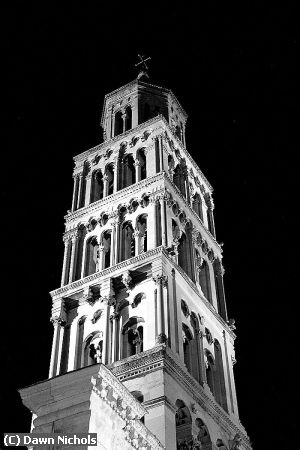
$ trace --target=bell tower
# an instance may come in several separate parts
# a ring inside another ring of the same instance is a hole
[[[105,142],[74,157],[74,186],[71,209],[65,217],[64,252],[61,287],[51,292],[54,333],[48,380],[21,390],[22,401],[34,413],[33,432],[97,432],[99,448],[192,449],[251,449],[249,439],[239,420],[233,370],[235,361],[234,344],[234,321],[227,318],[223,279],[222,250],[216,239],[213,212],[212,187],[187,150],[185,136],[187,115],[171,90],[150,83],[145,70],[135,80],[105,96],[101,122]],[[109,417],[101,415],[103,411],[109,411]]]

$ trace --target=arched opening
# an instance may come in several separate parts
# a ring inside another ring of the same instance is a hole
[[[132,154],[131,154],[124,156],[123,163],[123,171],[122,184],[122,188],[125,188],[135,183],[136,182],[135,173],[135,169],[134,160]]]
[[[77,247],[76,264],[75,277],[75,281],[81,278],[82,268],[83,254],[84,244],[86,233],[86,229],[84,225],[80,225],[79,230],[78,242]]]
[[[193,261],[193,254],[192,241],[191,232],[189,227],[186,227],[186,233],[182,233],[180,239],[179,238],[178,253],[178,263],[179,265],[186,273],[191,279],[192,280],[194,280]]]
[[[173,177],[174,167],[174,159],[172,155],[168,155],[168,170],[169,174],[171,177],[171,178]]]
[[[86,244],[86,250],[85,271],[85,277],[94,273],[98,270],[98,259],[99,247],[96,236],[91,236],[93,237],[89,238]]]
[[[131,305],[133,307],[131,308],[136,308],[141,302],[142,300],[146,298],[145,294],[144,293],[140,293],[135,296],[133,301]]]
[[[217,259],[216,259],[213,264],[214,274],[215,280],[216,292],[218,311],[221,316],[224,320],[227,320],[227,313],[224,288],[223,282],[222,267],[221,262]]]
[[[108,230],[103,233],[103,235],[102,242],[104,255],[103,256],[103,268],[105,269],[111,266],[111,230]]]
[[[210,350],[205,349],[206,363],[206,377],[207,383],[212,393],[215,394],[214,382],[215,374],[214,376],[215,368],[215,364],[214,359],[212,355],[209,351]]]
[[[183,344],[184,364],[186,365],[187,369],[191,374],[192,372],[192,365],[193,357],[196,355],[193,355],[192,350],[192,344],[193,336],[189,328],[186,324],[182,323],[182,334]]]
[[[91,202],[94,202],[99,200],[103,198],[104,185],[103,180],[103,176],[101,170],[97,170],[97,171],[93,173],[92,179],[92,183],[91,192],[92,190],[91,198]]]
[[[176,221],[177,220],[172,219],[172,234],[173,240],[174,242],[178,242],[180,238],[180,230],[178,225]]]
[[[114,133],[114,136],[116,136],[122,133],[123,133],[123,122],[122,111],[118,111],[115,115]]]
[[[127,106],[125,110],[125,131],[130,130],[132,127],[132,110],[130,106]]]
[[[128,259],[134,256],[135,256],[135,244],[134,231],[132,225],[130,221],[127,221],[123,223],[122,227],[121,240],[120,244],[121,248],[121,253],[120,251],[121,257],[120,262]]]
[[[216,401],[228,412],[225,383],[224,370],[222,354],[220,343],[215,339],[214,341],[215,363],[215,378],[214,382],[215,394]]]
[[[122,358],[126,358],[139,353],[143,352],[144,344],[143,345],[144,332],[142,323],[145,321],[142,317],[132,317],[124,324],[122,332],[123,338],[123,352]]]
[[[192,198],[192,207],[195,212],[199,217],[202,221],[204,221],[203,220],[202,201],[200,196],[199,193],[196,193]]]
[[[139,181],[143,180],[147,178],[146,161],[145,149],[139,149],[137,153],[137,158],[139,162],[140,166],[140,180],[137,181]]]
[[[102,362],[103,342],[103,341],[100,336],[100,332],[96,332],[88,336],[85,342],[84,348],[83,359],[83,367],[89,366],[95,364]]]
[[[193,331],[193,333],[194,339],[190,342],[191,348],[191,352],[193,356],[192,372],[191,373],[194,378],[198,381],[202,381],[200,379],[200,369],[199,360],[200,356],[199,351],[200,353],[198,342],[197,343],[199,328],[199,322],[197,317],[195,313],[192,311],[190,315],[190,320]]]
[[[112,195],[114,191],[114,167],[112,163],[111,163],[107,165],[105,169],[105,174],[107,178],[107,195]]]
[[[76,345],[75,364],[75,368],[78,369],[82,367],[82,350],[83,346],[84,328],[86,317],[85,315],[78,320],[77,326]]]
[[[144,121],[146,121],[150,119],[150,105],[147,103],[145,103],[144,106]]]
[[[132,391],[131,393],[135,398],[138,402],[142,404],[144,401],[144,396],[141,391]],[[140,420],[143,424],[144,422],[144,417],[143,416]]]
[[[147,250],[147,214],[143,214],[138,217],[137,222],[137,237],[138,235],[137,242],[138,247],[137,250],[137,254],[148,251]]]
[[[207,261],[203,259],[203,261],[200,269],[199,278],[199,283],[202,291],[206,299],[211,303],[212,303],[211,287],[210,274],[209,267]]]
[[[182,450],[190,448],[188,445],[192,440],[192,420],[191,415],[188,408],[182,400],[178,399],[175,404],[177,409],[175,414],[176,434],[176,438],[177,450]]]
[[[207,428],[202,419],[198,418],[196,418],[195,423],[196,426],[198,431],[197,434],[197,438],[201,445],[201,450],[212,450],[212,442]]]

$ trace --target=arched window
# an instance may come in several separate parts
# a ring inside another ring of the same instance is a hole
[[[105,269],[111,266],[111,230],[108,230],[103,233],[103,235],[102,242],[104,255],[103,256],[103,268]]]
[[[203,220],[202,201],[200,196],[199,193],[196,193],[192,198],[192,207],[195,212],[199,217],[202,221],[204,221]]]
[[[100,336],[101,336],[100,332],[96,332],[89,335],[85,341],[83,359],[83,367],[89,366],[95,364],[102,362],[103,341]]]
[[[124,156],[123,163],[123,167],[122,188],[125,188],[135,183],[136,182],[135,175],[135,169],[134,160],[132,154],[131,154]]]
[[[212,393],[215,394],[214,381],[215,376],[214,374],[215,368],[215,364],[214,359],[210,351],[206,349],[205,348],[206,364],[206,375],[207,383]]]
[[[215,281],[216,291],[218,310],[219,313],[224,320],[227,320],[227,313],[224,288],[223,282],[222,267],[221,262],[217,259],[216,259],[213,264],[214,273]]]
[[[202,419],[196,417],[195,424],[198,430],[197,434],[197,438],[201,445],[201,449],[206,450],[212,450],[212,442],[207,428]]]
[[[197,341],[198,337],[199,327],[199,321],[196,314],[192,311],[190,315],[190,320],[193,331],[194,338],[191,342],[191,350],[193,357],[192,362],[193,360],[192,371],[192,375],[197,381],[201,381],[200,376],[200,369],[199,360],[200,356],[199,351],[200,351],[199,346]]]
[[[123,338],[123,346],[122,357],[125,358],[143,352],[143,325],[144,319],[141,317],[132,317],[124,324],[122,332]]]
[[[97,170],[97,171],[93,173],[91,191],[92,191],[91,196],[91,202],[94,202],[99,200],[103,198],[103,187],[104,189],[103,180],[103,176],[101,170]]]
[[[132,225],[130,221],[127,221],[123,223],[122,227],[121,244],[120,242],[121,248],[121,257],[120,262],[128,259],[134,256],[135,256],[135,244],[134,231]]]
[[[79,188],[78,195],[79,195],[78,202],[78,207],[80,208],[84,206],[85,205],[86,187],[86,178],[90,171],[90,164],[87,160],[84,164],[82,175],[82,182],[81,180],[82,185],[81,190]]]
[[[178,264],[186,273],[192,280],[194,280],[193,261],[193,255],[192,240],[191,231],[189,225],[186,228],[186,233],[182,233],[179,240],[178,251]]]
[[[84,225],[79,226],[79,233],[77,249],[77,254],[76,259],[77,257],[76,269],[75,276],[75,280],[77,280],[81,278],[82,269],[83,253],[84,244],[86,233],[86,229]]]
[[[224,370],[222,354],[220,343],[215,339],[214,341],[215,363],[215,381],[214,379],[215,395],[216,401],[228,412],[225,383]]]
[[[82,350],[83,346],[84,328],[86,317],[85,315],[78,320],[77,326],[76,345],[75,364],[75,368],[77,369],[82,367]]]
[[[188,444],[192,441],[192,420],[191,415],[187,406],[182,400],[178,399],[175,404],[177,409],[175,415],[176,433],[176,437],[177,449],[184,449],[189,448]]]
[[[122,111],[118,111],[115,115],[114,134],[114,136],[116,136],[122,133],[123,133],[123,122]]]
[[[138,243],[137,254],[148,251],[147,250],[147,214],[143,214],[138,217],[137,222],[137,227]]]
[[[130,106],[127,106],[125,110],[125,131],[130,130],[132,127],[132,110]]]
[[[174,160],[172,155],[168,155],[168,170],[169,174],[171,177],[171,178],[173,177],[174,167]]]
[[[193,336],[188,326],[184,324],[182,324],[182,332],[183,346],[184,362],[189,372],[192,373],[192,363],[193,359],[192,348],[192,344]]]
[[[202,291],[206,299],[211,303],[212,303],[211,287],[210,273],[208,264],[206,260],[203,260],[202,265],[200,269],[199,279],[199,283]]]
[[[139,181],[143,180],[147,178],[146,161],[145,149],[139,149],[137,153],[137,159],[140,165],[140,180],[136,180]]]
[[[132,391],[131,393],[139,403],[143,403],[144,401],[144,396],[141,391]],[[143,416],[140,420],[143,424],[144,422],[144,417]]]
[[[179,227],[177,223],[173,218],[172,220],[172,233],[173,241],[177,242],[179,240],[180,236],[180,231]]]
[[[107,191],[107,195],[112,195],[114,191],[114,167],[112,163],[111,163],[107,165],[105,169],[105,174],[107,178],[107,184],[108,182]]]
[[[146,121],[150,119],[150,105],[147,103],[145,103],[144,106],[144,121]]]
[[[85,276],[91,275],[91,274],[95,273],[98,269],[98,253],[99,247],[96,236],[91,236],[93,237],[89,238],[86,244],[86,250],[85,271]]]

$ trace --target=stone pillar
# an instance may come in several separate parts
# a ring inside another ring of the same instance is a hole
[[[111,352],[110,363],[112,363],[117,360],[117,356],[118,342],[117,344],[118,334],[117,330],[118,326],[118,319],[119,315],[118,315],[115,310],[114,313],[110,316],[112,327],[112,333]]]
[[[113,266],[115,263],[115,251],[116,233],[116,225],[115,221],[112,221],[111,224],[112,228],[111,237],[110,257],[110,266]]]
[[[137,182],[141,181],[141,164],[139,160],[137,159],[136,158],[134,165],[135,165],[135,169],[136,181]]]
[[[139,255],[143,251],[142,246],[142,236],[143,236],[141,232],[137,230],[134,232],[135,244],[135,256]]]
[[[119,157],[116,157],[115,161],[114,162],[114,187],[113,191],[115,194],[118,190],[118,184],[119,178],[118,180],[119,170]]]
[[[161,214],[161,223],[162,241],[162,245],[166,247],[167,247],[167,238],[166,219],[166,206],[164,197],[163,196],[160,198]]]
[[[150,196],[150,202],[152,206],[152,213],[150,213],[148,219],[147,223],[148,233],[147,240],[148,238],[148,249],[152,249],[157,247],[157,202],[155,196]]]
[[[167,339],[165,332],[165,313],[163,288],[167,283],[167,277],[161,274],[156,274],[158,275],[153,276],[153,280],[155,283],[157,290],[157,318],[156,316],[157,331],[156,342],[157,344],[166,343]]]
[[[107,174],[104,174],[103,179],[103,198],[108,196],[109,180],[109,178]]]
[[[103,270],[104,266],[104,257],[105,253],[104,251],[104,247],[103,245],[99,245],[98,249],[99,253],[99,257],[98,262],[99,260],[98,271],[99,271]]]
[[[92,179],[92,174],[90,174],[86,176],[86,184],[85,201],[85,206],[89,205],[91,201],[91,197]]]
[[[228,400],[228,395],[226,395],[228,407],[228,411],[230,411],[238,417],[238,408],[236,396],[235,384],[234,379],[233,366],[236,362],[235,358],[231,356],[230,361],[229,358],[228,346],[227,343],[226,334],[225,330],[223,330],[223,334],[224,344],[225,353],[224,358],[226,362],[226,368],[228,384],[228,388],[229,392],[230,402]]]
[[[180,336],[179,327],[181,325],[178,320],[178,308],[177,301],[176,284],[175,273],[175,269],[173,268],[171,272],[172,274],[172,282],[173,306],[174,312],[175,340],[175,349],[177,354],[179,354],[179,334]]]
[[[159,158],[160,172],[164,170],[163,159],[163,137],[161,135],[158,137],[159,143]]]
[[[115,236],[115,247],[114,252],[115,250],[115,254],[114,261],[115,259],[115,264],[118,264],[120,255],[120,248],[119,250],[120,244],[120,234],[121,220],[118,216],[115,222],[116,226],[115,227],[116,231]]]
[[[65,236],[64,239],[64,247],[65,245],[64,254],[63,265],[61,282],[61,286],[63,286],[66,284],[67,284],[69,277],[68,271],[70,260],[71,243],[70,238],[69,236]]]
[[[77,199],[77,205],[76,209],[78,209],[80,208],[82,204],[83,188],[84,178],[82,172],[79,176],[78,196]]]
[[[103,355],[102,360],[104,364],[109,364],[111,355],[110,348],[111,344],[110,333],[110,328],[111,324],[110,320],[111,312],[111,307],[115,305],[115,296],[114,298],[115,293],[112,286],[112,279],[110,278],[105,280],[104,280],[100,287],[100,297],[102,301],[106,304],[106,322],[104,332],[105,342],[104,340]]]
[[[49,374],[49,378],[51,378],[56,375],[57,371],[57,367],[59,366],[58,361],[58,351],[60,340],[60,335],[61,327],[64,323],[64,322],[60,317],[56,316],[50,319],[54,327],[54,332],[52,345],[51,356]]]
[[[202,331],[200,329],[198,330],[197,331],[197,336],[199,352],[198,354],[199,356],[200,379],[200,383],[203,384],[204,382],[207,383],[206,374],[206,369],[204,355],[203,339],[204,335]]]
[[[78,200],[78,195],[79,181],[79,177],[77,174],[73,176],[74,183],[73,190],[72,205],[71,210],[72,212],[76,210],[76,208]]]
[[[127,115],[126,117],[126,112],[123,112],[122,116],[123,122],[123,133],[125,132],[126,128],[126,121]]]
[[[78,240],[78,236],[77,231],[72,237],[72,248],[71,255],[70,266],[69,283],[71,283],[74,281],[76,272],[76,264],[77,254]]]

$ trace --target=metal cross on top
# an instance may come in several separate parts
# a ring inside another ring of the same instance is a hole
[[[151,57],[146,57],[139,54],[138,55],[138,56],[140,60],[139,62],[135,64],[135,67],[137,67],[141,65],[141,70],[143,71],[147,71],[148,69],[148,65],[147,67],[146,61],[151,60]]]

